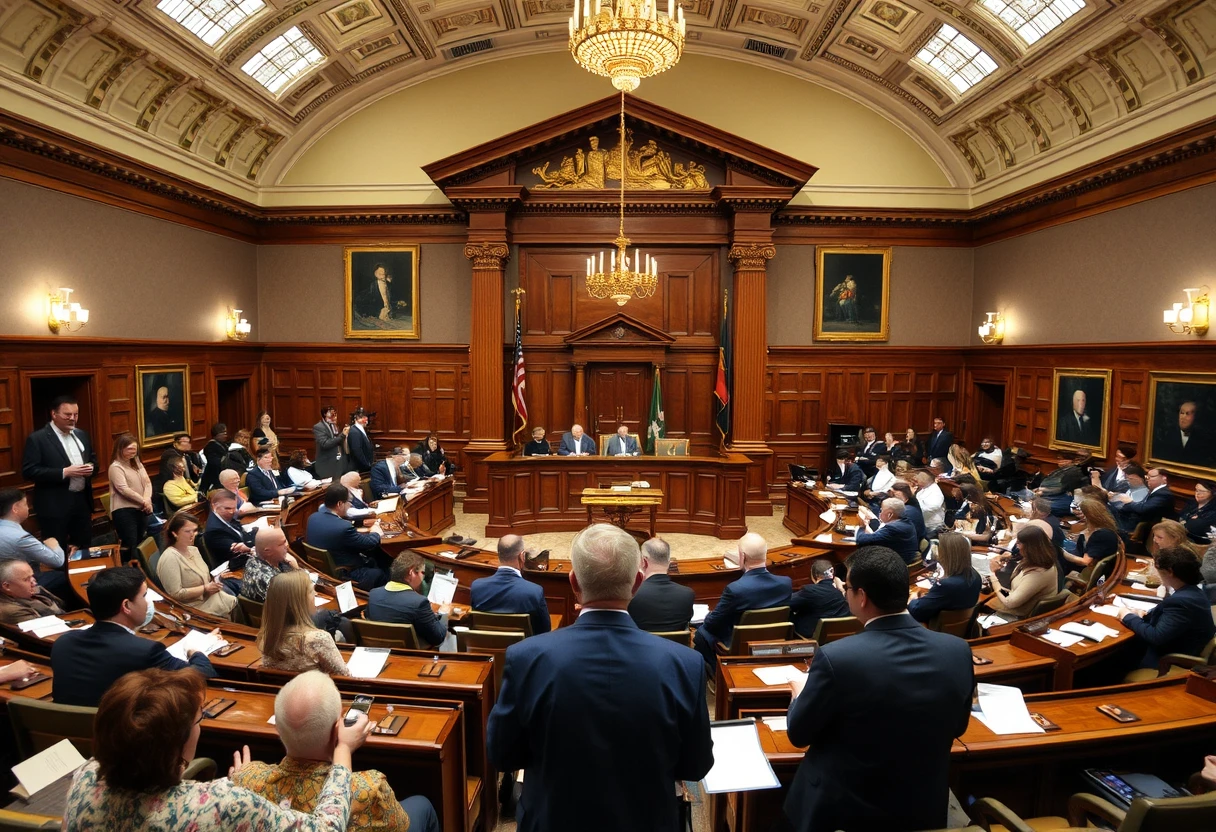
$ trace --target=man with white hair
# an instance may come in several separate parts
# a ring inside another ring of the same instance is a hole
[[[375,509],[363,500],[363,493],[361,485],[361,477],[358,471],[351,471],[342,475],[339,482],[346,487],[350,496],[350,502],[345,516],[358,524],[365,518],[375,519]]]
[[[716,668],[716,643],[729,644],[734,628],[745,611],[790,605],[792,595],[792,581],[790,577],[773,575],[767,569],[767,543],[763,537],[754,533],[747,533],[738,542],[738,554],[744,573],[740,578],[725,587],[717,604],[694,634],[694,644],[711,670]]]
[[[586,436],[581,425],[573,424],[569,432],[564,433],[559,444],[558,455],[565,456],[584,456],[596,453],[595,443],[590,437]]]
[[[920,555],[917,531],[909,520],[904,519],[905,504],[902,499],[892,497],[883,500],[878,517],[878,528],[873,531],[857,531],[856,538],[856,546],[885,546],[895,551],[906,563],[910,564],[917,560]]]
[[[486,747],[492,764],[500,771],[527,770],[516,820],[518,832],[564,832],[568,830],[677,830],[679,816],[674,784],[681,780],[700,780],[713,765],[703,662],[689,649],[639,630],[627,613],[628,601],[643,579],[638,544],[628,533],[610,524],[595,524],[581,531],[572,544],[570,582],[583,610],[573,625],[519,642],[507,649],[500,694],[489,718]]]
[[[252,501],[246,500],[240,491],[240,475],[237,471],[230,469],[224,469],[219,474],[219,488],[232,492],[236,500],[236,516],[239,517],[257,511],[258,507]]]
[[[24,560],[13,558],[0,559],[0,623],[13,624],[50,615],[57,615],[64,612],[60,599],[38,584],[32,566]]]
[[[282,687],[275,700],[275,727],[286,751],[286,757],[277,765],[248,761],[237,754],[237,766],[231,775],[232,782],[258,794],[272,802],[305,814],[312,812],[333,764],[335,749],[341,746],[354,750],[360,746],[373,727],[361,714],[353,726],[345,726],[340,694],[331,677],[314,669],[296,677]],[[415,795],[399,802],[382,772],[369,770],[352,773],[350,811],[346,828],[350,830],[374,829],[419,832],[438,832],[439,826],[435,810],[427,798]]]

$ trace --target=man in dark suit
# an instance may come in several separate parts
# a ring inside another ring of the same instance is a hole
[[[1112,494],[1128,492],[1129,486],[1125,472],[1128,466],[1134,464],[1134,450],[1120,445],[1115,451],[1114,458],[1114,466],[1102,472],[1094,471],[1090,473],[1090,484],[1099,487],[1104,491],[1107,498]]]
[[[846,449],[839,449],[836,453],[836,463],[828,469],[826,480],[828,486],[841,490],[860,491],[865,479],[865,475],[861,468],[850,461],[850,451]]]
[[[915,499],[912,489],[906,482],[896,481],[890,488],[891,495],[898,498],[905,504],[903,518],[910,522],[916,531],[918,546],[920,541],[926,538],[926,529],[923,514]]]
[[[347,436],[350,430],[349,426],[339,429],[336,425],[337,409],[331,406],[322,407],[320,421],[314,425],[312,429],[315,445],[314,469],[318,479],[337,478],[347,470],[347,460],[344,454],[344,448]]]
[[[791,596],[791,609],[796,632],[805,638],[812,638],[819,621],[824,618],[846,617],[852,614],[844,597],[843,582],[836,578],[833,563],[825,558],[818,558],[811,565],[811,581]]]
[[[613,457],[618,456],[637,456],[640,452],[637,440],[629,434],[627,425],[619,425],[615,435],[609,439],[605,451],[605,456]]]
[[[1086,391],[1078,389],[1073,393],[1070,407],[1067,412],[1059,415],[1057,423],[1056,435],[1059,440],[1066,443],[1097,446],[1100,441],[1100,427],[1099,422],[1086,414],[1087,396]]]
[[[1210,603],[1201,585],[1203,581],[1198,557],[1191,550],[1180,547],[1169,547],[1157,553],[1155,563],[1162,584],[1173,591],[1151,611],[1134,610],[1124,615],[1122,623],[1135,633],[1138,642],[1146,648],[1139,667],[1157,668],[1161,657],[1173,653],[1196,656],[1216,632],[1211,613]]]
[[[762,536],[749,532],[738,541],[738,556],[744,572],[740,578],[725,587],[717,604],[694,634],[694,644],[710,668],[716,668],[716,646],[719,642],[729,644],[734,628],[746,610],[784,606],[790,603],[792,592],[792,581],[789,577],[772,575],[767,568],[767,544]]]
[[[374,462],[374,446],[367,432],[368,416],[361,406],[352,415],[352,423],[347,436],[347,441],[352,469],[362,474],[368,474]]]
[[[563,456],[575,455],[573,456],[592,455],[597,453],[595,442],[590,437],[586,436],[581,425],[574,424],[569,432],[564,433],[559,445],[558,455]]]
[[[340,483],[333,483],[325,490],[324,505],[307,520],[305,540],[309,545],[329,551],[336,565],[348,569],[352,581],[360,588],[369,591],[388,582],[388,574],[380,563],[379,553],[380,535],[376,533],[363,533],[356,531],[351,522],[344,517],[350,501],[348,489]]]
[[[1210,428],[1210,418],[1206,421],[1200,418],[1199,407],[1195,401],[1187,401],[1180,404],[1176,423],[1171,419],[1163,419],[1156,429],[1151,455],[1162,459],[1205,468],[1216,466],[1216,456],[1213,452],[1214,444]]]
[[[88,433],[75,427],[79,418],[79,404],[70,396],[61,396],[52,401],[49,424],[27,436],[22,461],[22,475],[27,480],[33,482],[33,507],[43,537],[55,538],[66,549],[69,545],[86,551],[89,547],[92,537],[93,496],[91,483],[96,467],[96,460]]]
[[[695,593],[693,589],[674,582],[670,577],[670,545],[658,537],[647,540],[641,547],[644,581],[628,605],[629,615],[640,629],[652,632],[664,632],[687,631],[692,618]]]
[[[191,438],[188,433],[176,433],[173,439],[172,445],[162,453],[160,464],[160,475],[159,479],[164,480],[169,469],[169,462],[175,457],[180,457],[184,461],[186,478],[192,482],[199,482],[202,475],[203,468],[197,453],[193,452]]]
[[[906,507],[901,498],[892,497],[883,500],[878,518],[879,526],[875,531],[869,532],[858,531],[856,538],[856,546],[884,546],[893,550],[909,565],[920,557],[919,544],[916,529],[910,521],[903,518]]]
[[[925,452],[926,460],[931,460],[937,458],[947,459],[949,449],[954,443],[954,438],[951,432],[947,430],[944,420],[938,416],[933,418],[933,429],[925,445]]]
[[[1166,518],[1171,518],[1175,515],[1174,497],[1168,486],[1168,473],[1164,468],[1157,467],[1146,470],[1145,483],[1150,492],[1141,500],[1132,500],[1128,494],[1116,494],[1111,496],[1110,503],[1120,530],[1133,533],[1139,523],[1148,523],[1150,527]]]
[[[798,746],[814,746],[800,764],[785,803],[785,815],[796,832],[830,832],[834,830],[924,829],[946,827],[949,796],[948,773],[951,743],[966,730],[970,719],[973,683],[971,652],[965,640],[928,630],[907,614],[908,582],[906,566],[896,553],[882,547],[861,547],[847,561],[846,599],[852,612],[864,625],[862,632],[820,647],[804,681],[792,683],[794,698],[787,716],[789,741]],[[914,756],[915,776],[891,777],[891,772],[905,771]]]
[[[406,463],[408,456],[404,448],[394,447],[386,459],[378,461],[370,468],[371,497],[376,500],[399,495],[403,490],[404,483],[408,480],[413,480],[413,476],[403,477],[401,473]]]
[[[256,448],[255,455],[255,466],[246,476],[246,486],[252,504],[256,505],[267,502],[276,502],[279,497],[296,493],[296,487],[273,472],[273,453],[267,446]]]
[[[135,630],[150,622],[154,611],[153,602],[146,597],[147,583],[140,570],[129,567],[113,567],[94,574],[87,588],[89,605],[96,622],[91,628],[65,633],[54,642],[51,652],[53,676],[53,699],[58,704],[96,707],[105,691],[120,677],[129,672],[155,667],[167,670],[176,670],[190,667],[208,677],[216,676],[207,656],[196,651],[188,651],[188,661],[182,661],[169,654],[161,642],[136,636]]]
[[[497,547],[499,566],[494,575],[474,580],[470,586],[471,607],[475,610],[498,613],[529,615],[533,635],[549,632],[551,628],[551,621],[542,588],[522,577],[522,567],[525,554],[525,543],[519,535],[509,534],[499,539]]]
[[[428,478],[435,475],[425,464],[422,455],[418,453],[411,453],[406,457],[406,461],[399,471],[404,482],[408,483],[414,481]]]
[[[204,540],[213,568],[227,561],[231,569],[241,568],[254,546],[257,529],[247,533],[240,523],[237,513],[237,495],[225,489],[214,493],[209,500],[211,510],[204,527]]]
[[[874,476],[877,469],[876,462],[878,457],[888,453],[888,449],[885,443],[877,439],[877,434],[874,426],[868,426],[863,430],[862,443],[857,450],[855,462],[864,471],[866,478]]]
[[[623,529],[599,523],[582,531],[572,543],[570,582],[583,610],[573,625],[515,644],[507,649],[501,689],[487,726],[487,750],[492,765],[500,771],[527,770],[517,818],[519,832],[566,832],[570,830],[641,830],[677,832],[679,815],[673,786],[680,780],[700,780],[713,764],[703,664],[689,649],[638,630],[625,608],[642,580],[638,545]]]
[[[370,591],[368,598],[367,618],[373,621],[412,625],[423,649],[438,648],[447,638],[447,616],[438,616],[433,610],[427,597],[420,592],[423,583],[425,563],[420,555],[408,551],[396,556],[390,567],[390,581],[384,586],[375,588]]]
[[[376,519],[376,512],[374,507],[364,500],[364,496],[361,485],[361,479],[359,473],[355,471],[347,471],[339,480],[340,484],[346,487],[349,495],[349,504],[345,513],[345,517],[353,522],[356,527],[372,525]]]
[[[228,456],[228,430],[225,423],[215,423],[211,429],[211,439],[204,448],[202,454],[204,463],[204,467],[199,487],[200,496],[204,496],[210,491],[219,487],[219,474],[223,469]]]

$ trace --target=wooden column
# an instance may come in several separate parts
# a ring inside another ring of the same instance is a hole
[[[735,269],[731,299],[732,332],[731,449],[746,453],[769,451],[765,441],[764,410],[767,362],[766,313],[766,264],[776,253],[773,244],[732,243],[728,256]]]
[[[586,397],[586,363],[575,363],[575,378],[573,422],[583,425],[586,431],[587,402]]]

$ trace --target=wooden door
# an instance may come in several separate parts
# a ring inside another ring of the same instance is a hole
[[[612,434],[620,424],[628,425],[630,433],[641,436],[649,410],[649,397],[652,382],[651,367],[643,364],[626,365],[595,365],[589,369],[590,385],[588,404],[591,424],[583,428],[598,440],[598,434]]]

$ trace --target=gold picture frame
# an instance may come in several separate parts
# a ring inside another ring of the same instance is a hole
[[[1112,372],[1108,370],[1057,368],[1053,370],[1051,432],[1048,447],[1052,449],[1076,451],[1088,450],[1098,457],[1106,457],[1108,438],[1108,421]],[[1075,411],[1079,405],[1080,415]]]
[[[137,439],[141,448],[152,448],[170,444],[175,433],[190,432],[190,410],[189,365],[140,365],[135,367],[138,409],[137,414]]]
[[[1174,474],[1204,478],[1216,477],[1216,373],[1149,372],[1150,383],[1145,441],[1146,467],[1159,466]],[[1181,440],[1185,407],[1189,412],[1189,436],[1185,446]]]
[[[841,341],[850,342],[887,341],[889,337],[889,300],[891,247],[823,247],[816,250],[815,307],[813,322],[813,339],[817,341]]]
[[[419,278],[420,246],[416,244],[387,244],[372,246],[344,246],[344,279],[345,293],[344,336],[348,339],[420,339]],[[387,279],[379,286],[379,273],[382,268]]]

